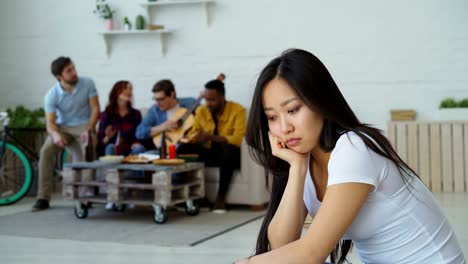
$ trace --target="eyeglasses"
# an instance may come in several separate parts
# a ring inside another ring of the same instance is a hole
[[[162,97],[158,98],[153,97],[153,100],[157,102],[161,102],[167,98],[167,96]]]

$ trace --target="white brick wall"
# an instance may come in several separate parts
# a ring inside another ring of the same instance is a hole
[[[189,5],[155,8],[152,13],[158,23],[175,30],[168,40],[167,54],[161,55],[158,36],[120,36],[112,38],[112,55],[107,58],[102,37],[96,33],[103,28],[103,22],[93,14],[94,0],[0,0],[0,109],[21,104],[36,107],[42,105],[43,96],[54,81],[48,70],[51,60],[60,55],[69,55],[75,61],[79,74],[92,77],[96,81],[103,106],[107,100],[108,92],[114,82],[120,79],[129,79],[135,86],[136,106],[141,107],[151,105],[150,90],[154,82],[162,78],[172,78],[181,96],[195,96],[206,81],[225,71],[228,98],[248,106],[256,77],[264,65],[283,50],[290,47],[304,48],[315,53],[328,67],[348,101],[362,120],[384,128],[391,108],[412,108],[417,110],[420,118],[431,119],[441,99],[450,96],[468,98],[468,2],[463,0],[444,1],[440,0],[348,1],[293,0],[287,1],[255,0],[220,0],[210,9],[211,24],[207,26],[202,5]],[[119,22],[127,15],[134,24],[136,14],[146,14],[136,0],[108,0],[118,11],[116,18]]]

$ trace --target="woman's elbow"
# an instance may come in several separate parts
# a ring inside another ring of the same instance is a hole
[[[273,231],[275,230],[269,227],[267,235],[271,250],[273,250],[281,247],[298,239],[299,238],[293,238],[289,236],[285,233]]]
[[[270,251],[271,250],[281,247],[280,239],[272,229],[273,228],[269,227],[267,232],[267,236],[269,243],[270,247]]]

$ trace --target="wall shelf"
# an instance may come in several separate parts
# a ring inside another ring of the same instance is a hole
[[[204,7],[204,9],[206,20],[207,25],[211,24],[210,23],[209,8],[209,4],[211,4],[215,2],[215,0],[160,0],[156,1],[150,1],[139,4],[146,10],[150,23],[152,20],[150,9],[153,7],[162,6],[178,5],[189,4],[202,4]]]
[[[160,40],[161,54],[164,56],[166,52],[166,42],[167,36],[173,31],[162,29],[164,30],[130,30],[132,31],[118,30],[98,32],[102,35],[105,43],[105,48],[107,56],[109,57],[111,53],[111,39],[118,36],[153,35],[159,36]],[[150,9],[154,7],[163,6],[186,5],[191,4],[199,4],[203,5],[206,18],[207,25],[211,24],[210,23],[209,10],[209,5],[216,2],[214,0],[160,0],[156,1],[149,1],[140,3],[140,6],[146,10],[148,19],[149,19],[147,23],[151,24],[153,21],[151,14],[152,13]]]
[[[161,0],[157,1],[150,1],[143,3],[140,4],[143,6],[151,6],[162,5],[181,4],[188,4],[207,3],[214,2],[214,0]]]
[[[172,33],[172,31],[168,30],[133,30],[129,31],[119,30],[115,30],[111,31],[107,31],[99,32],[100,35],[102,35],[105,43],[105,47],[107,56],[110,56],[111,50],[111,43],[110,45],[111,40],[110,38],[115,36],[126,35],[159,35],[161,47],[161,51],[162,55],[165,55],[166,49],[166,38],[168,34]]]

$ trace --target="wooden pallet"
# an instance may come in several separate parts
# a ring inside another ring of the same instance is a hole
[[[174,166],[161,166],[150,164],[109,164],[96,161],[94,162],[83,162],[66,164],[63,173],[63,196],[67,199],[75,200],[81,203],[87,202],[100,203],[112,202],[118,204],[152,205],[155,209],[164,210],[168,207],[177,204],[186,202],[191,205],[194,200],[205,197],[204,174],[204,167],[203,163],[191,162]],[[98,169],[104,169],[106,178],[101,181],[81,181],[81,174],[83,170],[95,170]],[[80,196],[80,188],[94,188],[97,194],[99,188],[105,187],[107,190],[105,195],[89,197]],[[145,177],[134,177],[130,181],[125,176],[130,171],[145,171]],[[173,182],[173,173],[184,173],[180,180]],[[140,179],[140,181],[135,182],[135,179]]]

